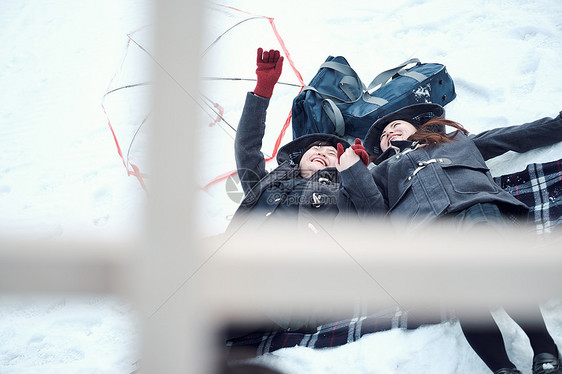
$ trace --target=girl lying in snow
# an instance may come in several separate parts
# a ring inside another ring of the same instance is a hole
[[[459,230],[466,232],[478,225],[486,225],[500,228],[516,219],[526,219],[529,211],[527,206],[495,183],[484,161],[510,151],[523,152],[562,141],[562,115],[552,118],[544,118],[527,124],[489,130],[472,136],[459,124],[444,118],[444,109],[438,104],[415,104],[393,112],[376,121],[367,132],[364,144],[367,151],[374,159],[375,167],[369,172],[354,152],[339,150],[340,161],[337,167],[341,174],[343,198],[338,203],[361,214],[384,214],[407,230],[418,228],[437,219],[450,219],[457,223]],[[459,316],[462,328],[469,343],[491,370],[497,374],[520,373],[508,358],[501,334],[490,314],[485,314],[477,325],[468,324]],[[543,323],[540,311],[537,307],[533,318],[529,316],[530,323],[518,322],[529,338],[534,353],[533,364],[533,373],[562,373],[558,349]],[[455,132],[445,133],[446,126],[454,127]]]

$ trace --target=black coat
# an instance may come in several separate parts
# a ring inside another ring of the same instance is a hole
[[[238,174],[245,196],[234,216],[229,229],[240,226],[250,220],[251,225],[259,225],[276,222],[280,219],[288,219],[292,222],[296,222],[297,227],[314,231],[319,229],[317,222],[335,217],[338,213],[337,204],[337,195],[340,187],[339,174],[336,169],[332,167],[317,171],[309,178],[301,178],[298,165],[292,162],[290,158],[280,154],[280,159],[286,160],[269,173],[266,169],[264,157],[261,152],[262,142],[265,130],[266,111],[270,100],[248,93],[242,115],[237,130],[235,142],[235,155]]]
[[[392,142],[393,147],[383,154],[384,161],[371,170],[372,179],[365,176],[365,169],[357,165],[341,173],[342,185],[342,193],[341,204],[348,203],[364,214],[370,213],[389,214],[392,218],[397,217],[402,221],[406,217],[421,221],[459,212],[477,203],[493,203],[499,206],[503,212],[519,216],[527,213],[527,206],[499,187],[493,180],[485,161],[509,151],[524,152],[543,146],[551,145],[562,140],[562,118],[559,114],[556,118],[545,118],[526,124],[494,129],[470,136],[459,133],[453,141],[433,148],[421,147],[412,147],[413,143],[409,141]]]

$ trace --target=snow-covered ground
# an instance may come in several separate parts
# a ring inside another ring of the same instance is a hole
[[[42,240],[53,240],[84,237],[106,239],[137,234],[144,192],[134,178],[128,177],[116,151],[101,104],[101,99],[120,64],[127,39],[126,34],[149,22],[153,14],[147,1],[30,1],[0,1],[0,118],[0,236]],[[29,295],[1,294],[0,299],[0,373],[130,373],[138,355],[138,327],[134,312],[124,300],[111,296],[89,295]]]
[[[137,83],[139,66],[150,66],[151,61],[132,44],[122,65],[128,34],[152,23],[150,1],[97,1],[28,0],[0,2],[0,177],[0,235],[51,239],[83,237],[106,238],[134,236],[140,231],[145,193],[136,178],[128,176],[118,154],[100,103],[110,84]],[[317,0],[295,1],[226,0],[219,3],[272,18],[306,84],[329,54],[345,56],[366,84],[378,73],[410,58],[445,64],[456,84],[457,98],[446,107],[448,117],[462,123],[472,132],[556,115],[561,109],[562,5],[558,0],[455,1],[438,0],[354,1]],[[124,301],[108,297],[51,297],[4,295],[0,297],[0,373],[127,373],[133,366],[138,345],[133,313]],[[343,347],[314,351],[302,348],[285,349],[260,359],[289,373],[487,373],[486,368],[466,344],[457,325],[427,327],[413,332],[393,331],[372,335]],[[222,37],[203,57],[205,76],[253,78],[256,47],[280,48],[266,19],[246,21]],[[202,148],[197,183],[202,187],[234,167],[231,130],[225,124],[207,125],[212,114],[204,113],[198,125],[199,143],[214,145]],[[236,205],[222,181],[198,192],[201,231],[207,236],[223,232]],[[224,108],[224,116],[235,128],[246,92],[253,88],[253,82],[210,81],[201,89],[211,100]],[[268,114],[268,132],[264,141],[264,152],[270,154],[298,87],[277,86]],[[115,100],[106,104],[120,144],[126,149],[139,122],[124,124],[120,119],[128,117],[142,120],[149,110],[140,98],[137,106],[122,108],[131,102]],[[511,154],[489,161],[495,176],[522,169],[528,163],[561,159],[562,144],[521,155]],[[530,346],[522,333],[503,313],[498,313],[510,354],[524,373],[530,373]],[[253,16],[212,5],[202,48],[234,24]],[[547,322],[557,342],[562,345],[562,306],[554,301],[545,307]],[[295,75],[286,62],[281,81],[299,84]],[[130,155],[144,152],[140,131]],[[282,142],[290,140],[290,128]]]

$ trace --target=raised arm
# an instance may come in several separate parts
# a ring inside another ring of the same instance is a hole
[[[548,117],[520,125],[493,129],[471,136],[485,160],[498,156],[508,151],[512,151],[520,153],[526,152],[537,148],[554,144],[558,142],[562,141],[562,113],[553,119]]]
[[[275,86],[281,74],[283,62],[283,58],[277,50],[264,51],[260,47],[257,52],[257,83],[253,93],[248,93],[241,118],[237,129],[235,141],[235,156],[238,173],[244,193],[248,193],[254,185],[266,175],[265,162],[264,157],[261,151],[262,141],[265,131],[266,111]]]

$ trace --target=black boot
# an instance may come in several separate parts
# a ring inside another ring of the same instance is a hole
[[[494,372],[494,374],[521,374],[521,373],[518,369],[512,368],[503,368]]]
[[[533,374],[562,374],[562,370],[560,360],[557,356],[549,353],[542,353],[535,356],[533,360]]]

